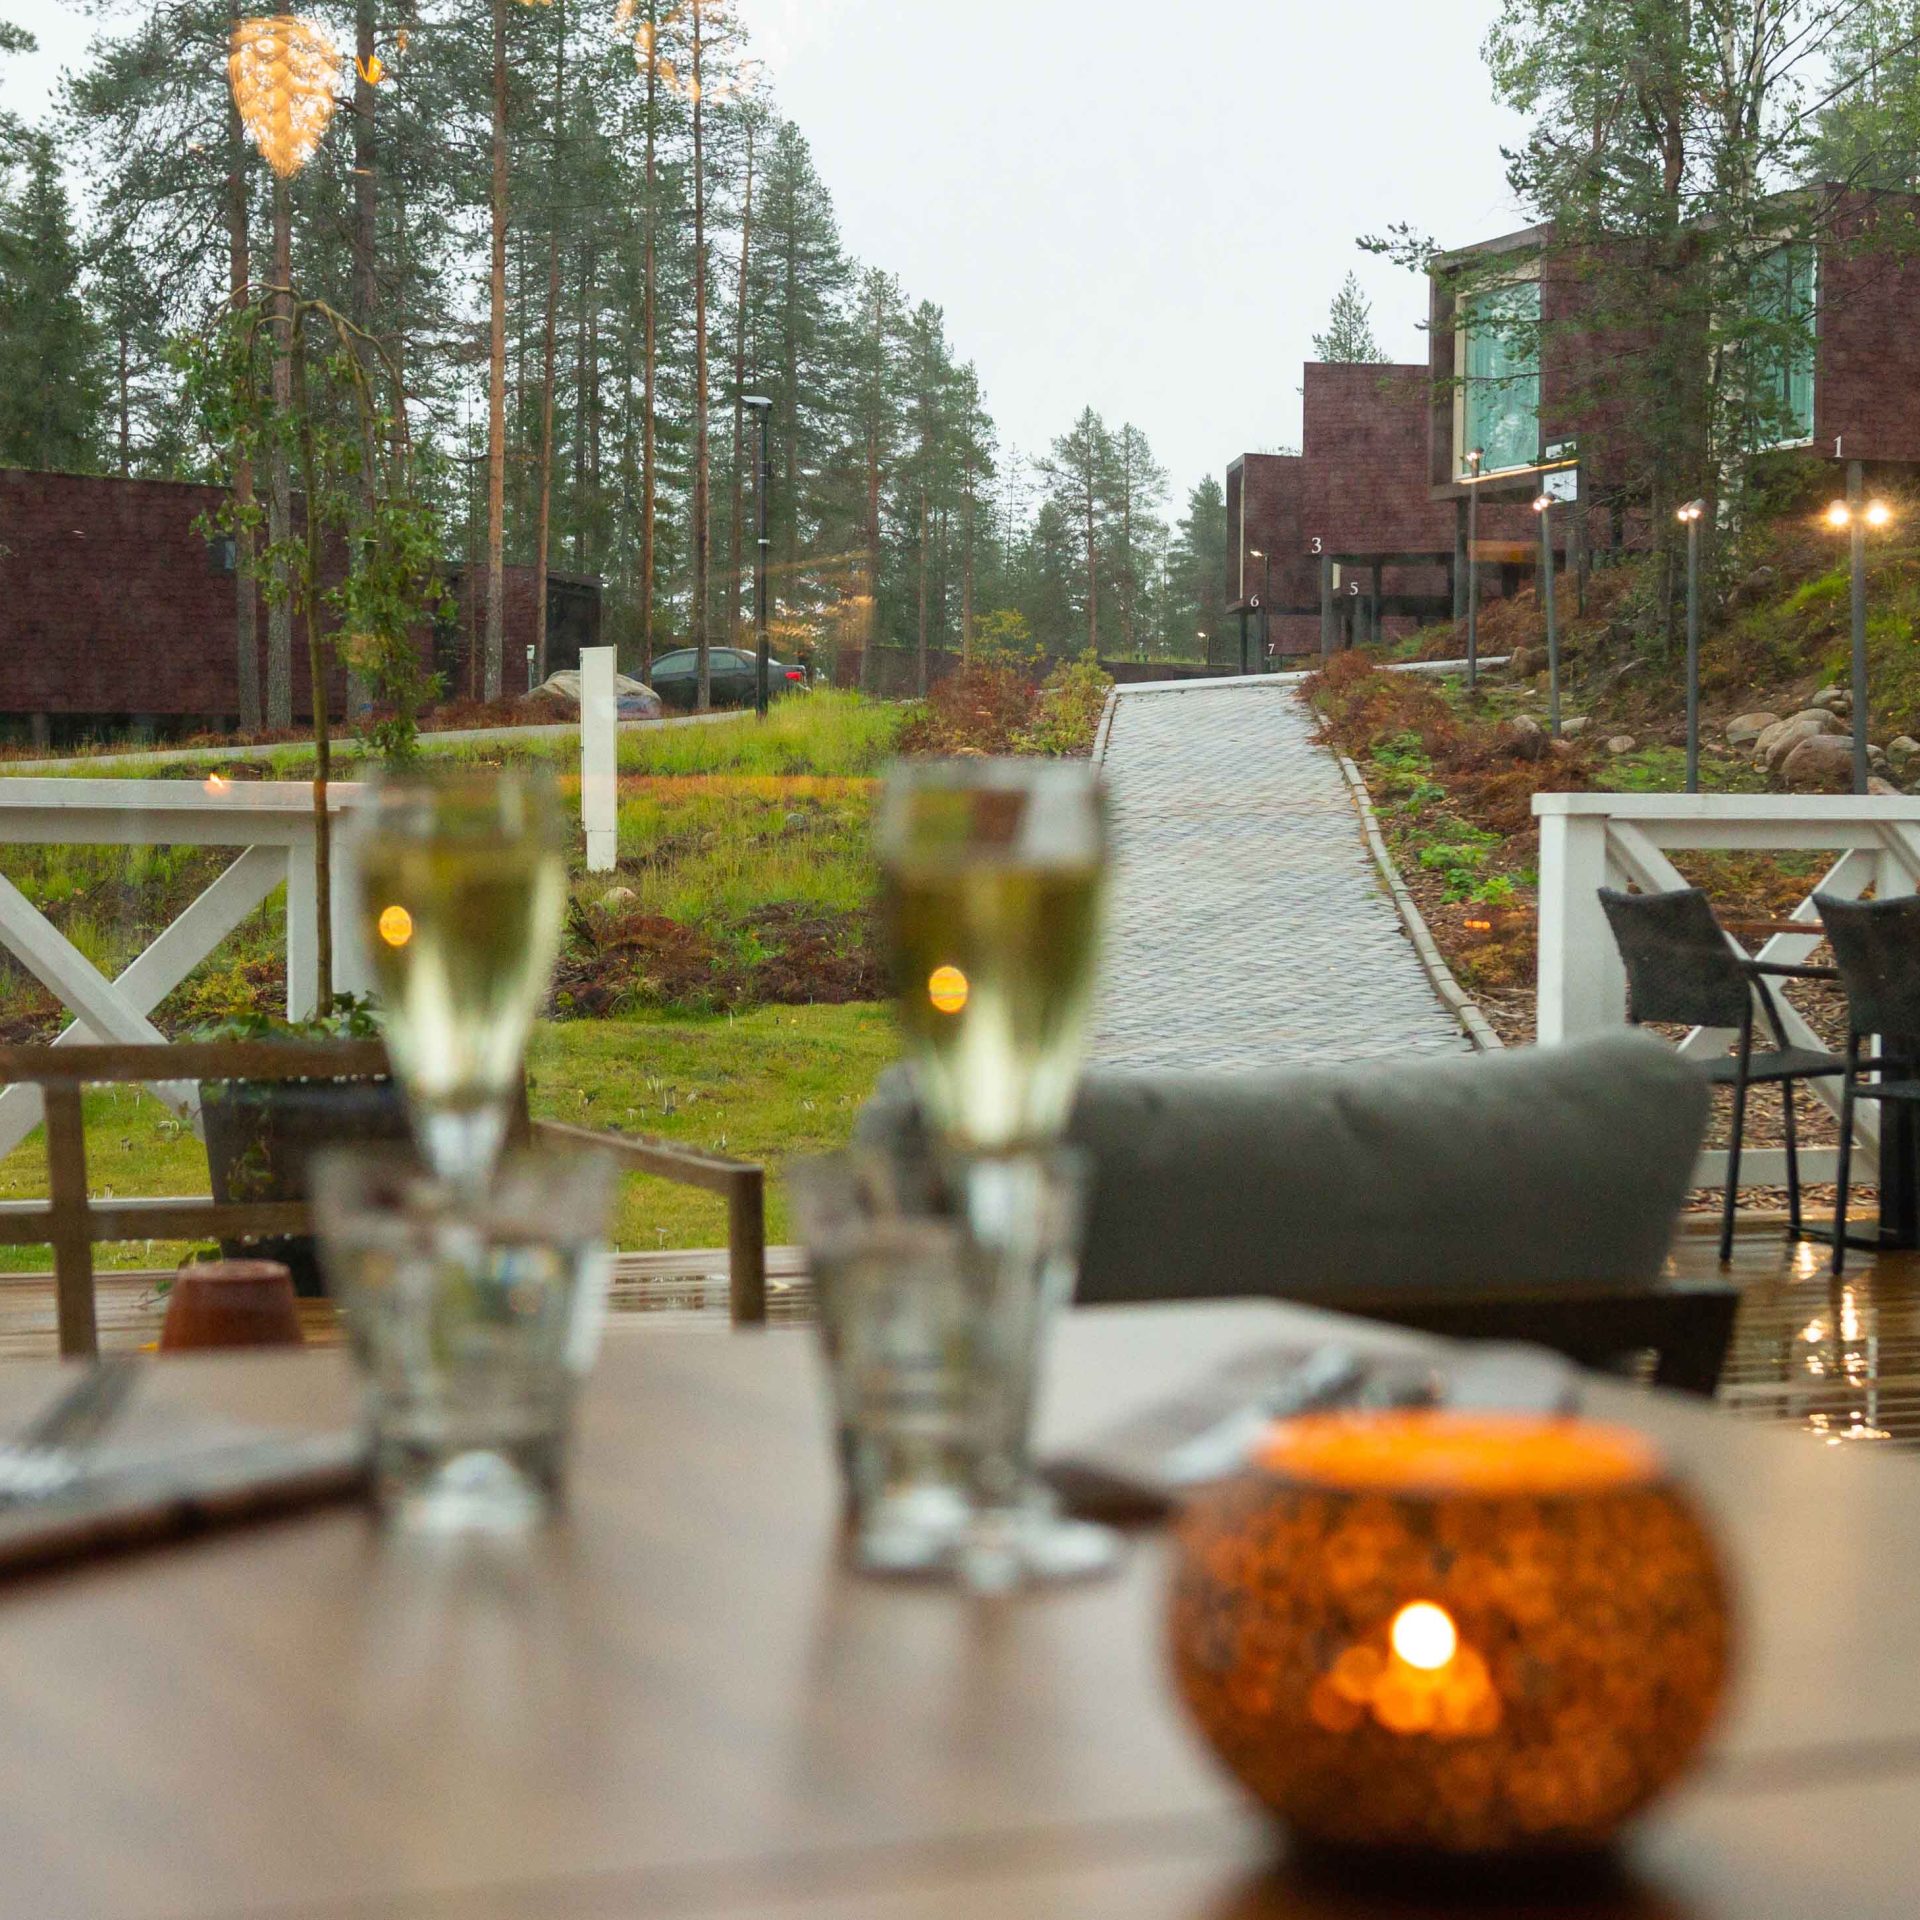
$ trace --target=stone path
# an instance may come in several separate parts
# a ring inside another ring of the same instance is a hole
[[[1313,718],[1296,696],[1297,676],[1119,692],[1103,756],[1115,808],[1116,872],[1093,1055],[1104,1067],[1233,1070],[1344,1063],[1463,1051],[1468,1042],[1435,995],[1373,866],[1340,767],[1331,751],[1312,742]]]

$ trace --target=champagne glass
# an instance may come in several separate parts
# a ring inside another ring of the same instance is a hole
[[[385,778],[354,820],[362,928],[395,1072],[403,1087],[423,1156],[436,1175],[469,1191],[484,1184],[498,1160],[521,1084],[526,1043],[558,953],[566,893],[561,816],[551,777],[542,769],[463,769]]]
[[[1105,789],[1091,765],[1078,761],[961,760],[907,763],[895,770],[883,796],[878,827],[891,955],[906,1043],[923,1108],[935,1130],[950,1145],[971,1152],[1002,1152],[1057,1140],[1069,1116],[1087,1044],[1108,841]]]
[[[963,1370],[969,1466],[965,1517],[941,1555],[943,1565],[972,1589],[994,1591],[1103,1573],[1119,1559],[1119,1540],[1106,1529],[1062,1518],[1032,1472],[1031,1439],[1040,1364],[1049,1330],[1077,1280],[1083,1180],[1076,1157],[1060,1147],[1086,1053],[1108,849],[1107,798],[1095,769],[1083,762],[969,760],[905,764],[893,773],[881,803],[879,834],[888,935],[906,1045],[962,1248],[947,1288],[966,1338],[949,1346],[971,1357]]]

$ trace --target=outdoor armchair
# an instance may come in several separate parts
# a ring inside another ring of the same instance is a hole
[[[1839,1075],[1846,1065],[1836,1053],[1790,1046],[1767,977],[1834,979],[1832,969],[1761,962],[1740,952],[1728,938],[1703,890],[1688,888],[1634,896],[1603,887],[1598,893],[1627,973],[1629,1020],[1731,1030],[1738,1034],[1735,1053],[1695,1063],[1710,1083],[1733,1089],[1732,1124],[1722,1218],[1720,1261],[1731,1260],[1750,1085],[1773,1083],[1780,1086],[1788,1177],[1789,1238],[1801,1237],[1802,1217],[1794,1086],[1799,1079]],[[1755,1001],[1764,1014],[1775,1045],[1757,1052],[1754,1047]]]
[[[1733,1289],[1679,1287],[1660,1278],[1703,1135],[1709,1090],[1697,1071],[1649,1038],[1618,1035],[1564,1048],[1337,1070],[1236,1074],[1091,1072],[1070,1131],[1094,1164],[1090,1222],[1079,1296],[1084,1304],[1264,1295],[1328,1306],[1456,1336],[1535,1339],[1594,1365],[1653,1348],[1666,1383],[1711,1391],[1731,1332]],[[861,1138],[876,1144],[905,1137],[919,1126],[906,1078],[890,1074],[860,1120]]]

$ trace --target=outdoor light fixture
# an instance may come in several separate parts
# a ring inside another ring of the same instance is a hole
[[[1866,531],[1884,529],[1893,522],[1893,510],[1882,500],[1867,501],[1864,496],[1864,477],[1861,462],[1850,462],[1847,498],[1832,502],[1824,516],[1829,529],[1850,534],[1850,570],[1852,629],[1851,693],[1852,701],[1853,788],[1857,795],[1867,794],[1870,772],[1868,761],[1868,685],[1866,595]]]
[[[1551,496],[1544,493],[1534,499],[1532,503],[1532,510],[1538,514],[1546,514],[1554,503]]]
[[[1697,793],[1699,789],[1699,716],[1701,616],[1700,573],[1700,529],[1706,513],[1705,499],[1694,499],[1678,509],[1675,518],[1687,528],[1688,564],[1687,597],[1687,677],[1686,792]]]
[[[1464,458],[1469,486],[1468,505],[1467,683],[1469,691],[1477,689],[1478,647],[1477,489],[1485,458],[1484,449],[1476,448],[1466,452]]]
[[[771,457],[769,435],[774,402],[767,395],[742,395],[741,408],[755,417],[758,424],[758,464],[755,492],[757,531],[755,574],[756,673],[755,683],[755,711],[762,720],[767,716],[770,701],[769,586]]]

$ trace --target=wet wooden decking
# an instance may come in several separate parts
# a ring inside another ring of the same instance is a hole
[[[1851,1255],[1846,1279],[1837,1287],[1829,1282],[1824,1251],[1814,1244],[1789,1245],[1778,1222],[1746,1217],[1738,1234],[1732,1276],[1743,1288],[1743,1302],[1720,1398],[1738,1416],[1801,1425],[1840,1443],[1920,1447],[1920,1254]],[[617,1263],[609,1325],[617,1337],[725,1328],[727,1321],[726,1255],[719,1252],[624,1254]],[[165,1308],[162,1274],[102,1274],[97,1287],[103,1345],[112,1351],[137,1351],[157,1343]],[[53,1288],[48,1275],[0,1276],[0,1359],[49,1358],[55,1351]],[[777,1247],[769,1252],[770,1318],[775,1327],[804,1325],[812,1318],[811,1290],[798,1249]],[[1709,1278],[1717,1272],[1715,1237],[1704,1222],[1682,1234],[1670,1263],[1677,1274]],[[332,1344],[340,1338],[333,1308],[327,1302],[303,1303],[303,1323],[313,1344]]]

